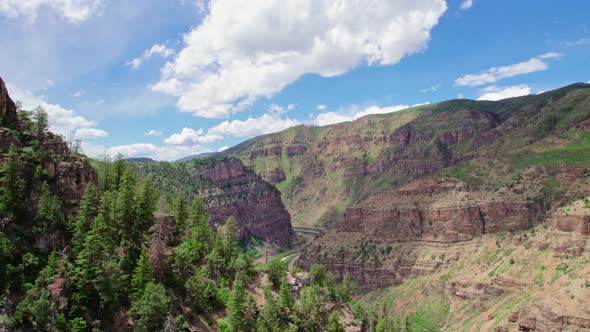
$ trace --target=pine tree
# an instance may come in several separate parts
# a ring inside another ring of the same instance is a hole
[[[279,293],[280,297],[279,306],[284,310],[291,310],[293,304],[293,300],[291,292],[289,288],[289,286],[285,280],[284,279],[280,286],[280,290]]]
[[[172,210],[172,214],[175,218],[176,225],[175,228],[176,237],[180,239],[182,238],[186,238],[188,214],[187,199],[185,193],[179,193],[175,198],[173,203]]]
[[[140,245],[143,239],[144,235],[154,223],[154,215],[156,211],[159,197],[159,194],[154,186],[152,181],[148,178],[144,183],[136,201],[136,209],[135,213],[136,217],[136,224],[134,230],[134,242],[136,245]]]
[[[237,256],[238,252],[238,246],[239,232],[235,218],[232,216],[227,219],[227,220],[223,228],[222,237],[223,253],[225,261],[228,263],[232,262]]]
[[[138,260],[132,276],[132,297],[136,299],[141,297],[146,286],[150,282],[154,282],[153,273],[153,268],[149,259],[149,255],[145,249],[143,249],[140,256]]]
[[[74,241],[81,240],[86,232],[88,231],[94,219],[98,215],[100,203],[100,197],[96,187],[91,181],[86,187],[80,206],[73,230],[74,236]]]
[[[33,118],[35,125],[34,124],[35,134],[36,138],[38,142],[42,142],[45,136],[48,129],[48,115],[46,111],[40,105],[34,109],[33,114]]]
[[[141,298],[134,302],[131,308],[131,311],[136,318],[136,322],[137,330],[149,332],[162,330],[168,311],[170,300],[163,285],[149,282],[146,286]]]
[[[133,234],[136,230],[136,218],[134,209],[135,187],[135,177],[131,170],[126,170],[121,179],[117,196],[115,213],[115,217],[118,225],[117,226],[119,233],[119,237],[122,245],[127,246],[133,246],[134,242],[134,238]]]
[[[330,315],[328,320],[328,324],[327,331],[330,332],[344,332],[346,331],[344,327],[341,323],[340,321],[340,317],[339,313],[335,309]]]
[[[119,152],[115,157],[115,159],[112,164],[112,171],[110,179],[111,180],[109,184],[111,190],[119,190],[123,177],[127,170],[127,165],[123,155]]]
[[[191,308],[196,312],[200,312],[214,307],[217,302],[217,287],[214,281],[208,276],[207,270],[204,266],[200,266],[191,277],[187,279],[185,286],[188,295]]]
[[[208,222],[208,217],[207,210],[201,199],[197,196],[193,201],[189,217],[189,225],[190,237],[195,239],[203,244],[207,247],[211,245],[212,241],[213,233],[211,228]]]
[[[65,224],[65,217],[62,211],[61,203],[58,197],[51,194],[47,182],[44,182],[41,187],[37,210],[34,220],[33,232],[36,234],[43,234],[51,230],[61,230]]]
[[[234,281],[232,289],[229,298],[227,306],[227,320],[231,327],[233,331],[242,331],[245,323],[245,312],[247,305],[247,300],[245,288],[241,275],[237,275]]]
[[[0,179],[0,214],[6,217],[14,219],[19,218],[23,208],[25,183],[19,168],[21,162],[16,145],[12,144],[9,149],[5,157],[5,161],[2,170],[3,175]]]

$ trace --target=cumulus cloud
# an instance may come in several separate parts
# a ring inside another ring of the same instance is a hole
[[[74,23],[79,23],[85,21],[98,12],[101,8],[102,0],[2,0],[0,3],[0,14],[9,17],[18,17],[23,16],[34,20],[38,17],[39,13],[47,9],[50,9],[62,17]]]
[[[42,107],[48,112],[49,129],[54,132],[68,137],[72,131],[76,133],[81,129],[93,129],[93,135],[90,130],[83,130],[79,132],[86,136],[94,136],[91,138],[104,137],[108,134],[102,130],[94,129],[96,123],[79,115],[73,110],[67,109],[57,104],[50,104],[44,96],[38,96],[27,90],[21,89],[9,83],[6,84],[13,100],[21,102],[23,108],[30,110],[38,106]],[[98,132],[103,132],[105,136],[97,136]]]
[[[323,110],[322,111],[326,109],[326,105],[322,104],[318,105],[317,104],[317,109],[319,110]]]
[[[161,131],[155,130],[150,130],[146,132],[145,131],[144,136],[161,136],[163,133]]]
[[[526,61],[508,65],[506,66],[494,67],[477,74],[471,74],[465,75],[455,80],[455,84],[459,86],[478,86],[491,83],[494,83],[502,79],[535,72],[539,71],[543,71],[549,68],[549,64],[542,60],[558,58],[562,56],[560,53],[550,52],[532,58]]]
[[[215,142],[224,139],[220,134],[209,134],[203,135],[204,133],[203,129],[196,130],[189,128],[183,128],[181,133],[173,134],[168,138],[164,140],[164,143],[170,145],[182,145],[186,146],[193,145],[203,144]]]
[[[465,0],[461,3],[460,8],[461,10],[465,10],[470,9],[473,5],[473,0]]]
[[[127,65],[134,69],[138,69],[145,61],[149,60],[152,56],[157,55],[163,58],[167,58],[173,55],[175,52],[173,49],[169,48],[162,44],[155,44],[149,49],[145,50],[143,54],[139,57],[127,62]]]
[[[260,97],[270,97],[305,74],[316,74],[326,77],[341,75],[361,64],[374,65],[390,65],[398,63],[404,56],[423,51],[430,39],[430,32],[447,8],[445,0],[408,0],[402,1],[376,0],[369,6],[360,1],[340,1],[336,0],[314,1],[286,0],[251,1],[235,0],[214,0],[209,3],[208,14],[202,23],[184,36],[184,47],[175,58],[162,68],[160,81],[152,86],[153,90],[178,97],[177,105],[180,111],[207,118],[225,118],[232,114],[248,108]]]
[[[222,152],[230,148],[229,146],[223,146],[219,148],[218,151],[218,152]]]
[[[281,131],[288,128],[301,124],[300,122],[294,119],[286,118],[282,118],[275,114],[265,114],[257,118],[251,117],[244,121],[240,120],[224,121],[208,130],[208,135],[213,135],[228,136],[244,138],[252,137]]]
[[[495,101],[503,99],[522,96],[529,95],[532,93],[532,89],[526,85],[517,85],[515,86],[500,87],[494,86],[490,86],[482,89],[483,94],[476,100],[488,100]]]
[[[90,139],[107,137],[109,135],[106,131],[94,128],[80,128],[75,131],[75,137],[81,139]]]
[[[348,121],[352,121],[359,118],[372,114],[382,114],[394,112],[409,108],[409,105],[396,105],[385,107],[373,106],[361,109],[355,106],[350,107],[348,110],[344,110],[340,112],[326,112],[320,113],[315,117],[314,124],[320,126],[325,126],[329,125]],[[428,103],[418,104],[412,105],[412,107],[417,106],[423,105]]]
[[[165,160],[172,161],[190,155],[211,152],[211,150],[201,146],[159,146],[147,143],[139,143],[109,147],[97,144],[86,142],[82,142],[82,150],[88,155],[95,158],[98,158],[106,154],[110,156],[114,156],[120,153],[126,158],[137,157],[146,157],[158,160]]]

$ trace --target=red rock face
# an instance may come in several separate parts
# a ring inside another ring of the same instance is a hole
[[[8,91],[3,80],[0,77],[0,127],[2,126],[14,129],[17,121],[16,106],[9,96]]]
[[[396,191],[369,198],[359,206],[347,209],[343,221],[337,224],[337,231],[346,232],[358,232],[389,241],[408,241],[420,239],[437,242],[456,242],[469,240],[482,234],[504,230],[520,230],[535,224],[542,211],[538,205],[530,202],[492,202],[479,200],[476,194],[467,192],[463,182],[455,180],[437,181],[433,179],[417,181]]]
[[[215,227],[224,224],[229,216],[234,216],[241,231],[241,239],[251,236],[267,239],[279,245],[284,245],[291,242],[294,236],[289,214],[286,210],[281,200],[280,192],[269,183],[264,181],[251,170],[247,168],[237,159],[227,159],[197,166],[194,171],[194,175],[200,178],[206,183],[198,193],[208,208],[211,218],[210,223]]]
[[[562,231],[571,232],[576,232],[585,235],[590,235],[590,215],[560,215],[554,217],[552,221],[553,226],[557,229]]]

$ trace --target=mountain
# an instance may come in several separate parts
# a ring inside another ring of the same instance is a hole
[[[240,231],[240,239],[244,240],[253,237],[269,240],[277,245],[287,245],[294,239],[294,233],[291,225],[290,216],[282,202],[280,192],[271,184],[263,180],[249,168],[245,167],[238,158],[225,158],[210,157],[190,160],[182,163],[155,162],[149,163],[136,163],[130,164],[141,177],[150,177],[156,185],[169,195],[174,195],[180,192],[187,192],[200,197],[207,207],[210,216],[209,223],[216,228],[224,224],[230,216],[235,217]]]
[[[176,162],[184,162],[189,161],[195,159],[206,158],[215,156],[219,154],[218,152],[206,152],[208,153],[203,153],[189,156],[181,158],[175,161]]]
[[[254,138],[221,153],[222,155],[235,156],[281,190],[283,199],[296,224],[315,225],[332,225],[344,216],[346,209],[373,195],[402,186],[412,180],[447,169],[472,180],[473,176],[459,166],[470,160],[495,159],[501,155],[508,162],[502,165],[512,174],[525,163],[534,163],[542,154],[535,153],[535,144],[552,138],[552,145],[573,147],[580,150],[583,159],[586,155],[580,148],[584,138],[582,134],[564,139],[563,134],[577,125],[584,125],[587,114],[585,107],[589,85],[581,83],[538,95],[515,98],[495,102],[487,101],[455,100],[416,107],[393,113],[367,116],[354,121],[323,127],[299,126],[277,133]],[[483,186],[497,180],[489,178]]]
[[[584,330],[590,328],[589,298],[590,203],[590,85],[579,83],[541,94],[495,101],[456,100],[421,106],[390,114],[370,115],[354,121],[323,127],[298,126],[279,133],[251,139],[223,153],[237,157],[279,188],[296,224],[323,225],[328,228],[305,249],[298,264],[305,269],[320,262],[340,280],[346,274],[371,291],[364,300],[385,312],[414,316],[416,320],[445,322],[430,328],[449,330]]]
[[[147,157],[137,157],[135,158],[125,158],[125,161],[133,163],[134,162],[155,162],[155,160],[151,158]]]

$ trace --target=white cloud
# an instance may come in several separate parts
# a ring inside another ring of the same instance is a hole
[[[79,128],[81,129],[77,129],[74,136],[77,138],[82,139],[90,139],[107,137],[109,135],[106,131],[94,128]]]
[[[461,3],[460,8],[462,10],[466,10],[471,8],[473,4],[473,0],[465,0]]]
[[[325,113],[320,113],[316,116],[315,123],[316,125],[321,126],[325,126],[337,123],[345,122],[354,120],[353,119],[353,117],[349,115],[345,115],[334,112],[323,112]]]
[[[295,104],[288,104],[286,108],[287,111],[295,110],[297,107],[297,105]]]
[[[164,58],[167,58],[173,55],[175,52],[173,49],[169,48],[162,44],[155,44],[149,49],[145,50],[143,54],[139,57],[127,62],[127,65],[135,69],[139,68],[143,63],[145,61],[150,59],[153,55],[158,55]]]
[[[532,89],[526,85],[518,85],[514,86],[500,87],[494,86],[490,86],[482,89],[483,94],[476,100],[489,100],[494,101],[509,98],[528,95],[532,94]]]
[[[575,43],[575,45],[579,46],[590,45],[590,38],[579,38]]]
[[[426,93],[435,92],[439,90],[441,86],[440,84],[435,84],[437,85],[431,86],[431,87],[420,90],[421,93]]]
[[[224,121],[208,130],[208,135],[216,135],[238,137],[252,137],[281,131],[288,128],[301,124],[299,121],[288,118],[281,118],[276,114],[265,114],[257,118],[253,118],[251,117],[244,121],[240,120]]]
[[[332,0],[316,1],[284,0],[251,1],[235,0],[214,0],[209,3],[209,11],[202,23],[184,36],[184,47],[173,60],[162,68],[160,81],[151,87],[155,90],[178,97],[177,105],[180,111],[211,118],[223,118],[250,107],[259,97],[270,97],[305,74],[316,74],[326,77],[341,75],[361,64],[374,65],[390,65],[398,63],[404,56],[423,51],[430,39],[430,32],[447,8],[445,0],[422,0],[406,1],[374,0],[369,7],[365,2]]]
[[[112,157],[120,153],[126,158],[137,157],[146,157],[158,160],[175,160],[190,155],[211,152],[211,150],[201,146],[158,146],[153,144],[143,143],[139,143],[109,147],[83,141],[82,146],[83,151],[88,155],[92,157],[97,158],[106,154]]]
[[[49,129],[54,132],[68,137],[72,131],[76,131],[79,129],[90,129],[97,124],[93,121],[89,120],[84,117],[79,115],[73,110],[67,109],[57,104],[52,104],[48,102],[44,96],[36,96],[30,91],[21,89],[9,83],[6,83],[13,100],[21,102],[24,109],[31,110],[36,107],[39,106],[43,107],[48,113]]]
[[[563,57],[563,55],[562,53],[554,52],[549,52],[538,56],[538,58],[543,59],[555,59]]]
[[[459,86],[478,86],[490,83],[494,83],[504,78],[514,77],[515,76],[545,70],[549,68],[549,65],[542,59],[554,59],[562,56],[561,54],[554,52],[549,52],[536,57],[534,57],[526,61],[499,67],[493,67],[478,74],[471,74],[465,75],[455,80],[455,84]]]
[[[218,151],[218,152],[222,152],[230,148],[229,146],[223,146],[219,148]]]
[[[183,128],[181,133],[171,135],[170,137],[164,140],[164,143],[170,145],[183,145],[185,146],[202,144],[215,142],[224,139],[220,134],[214,134],[208,133],[205,135],[203,135],[204,131],[201,129],[196,130],[189,128]]]
[[[322,104],[318,105],[317,104],[317,109],[320,110],[324,110],[326,109],[326,105]]]
[[[150,130],[146,132],[145,131],[144,136],[161,136],[163,133],[161,131],[155,130]]]
[[[382,114],[394,112],[409,108],[409,105],[396,105],[385,107],[373,106],[360,110],[355,106],[350,107],[348,110],[344,110],[340,112],[329,112],[319,113],[314,120],[314,124],[321,126],[325,126],[329,125],[348,121],[352,121],[359,118],[372,114]],[[416,104],[411,107],[423,105],[428,103],[422,104]]]
[[[29,18],[35,20],[40,13],[47,9],[51,9],[64,18],[72,22],[77,23],[83,22],[99,11],[103,0],[2,0],[0,3],[0,14],[9,17],[15,17],[24,16]]]

